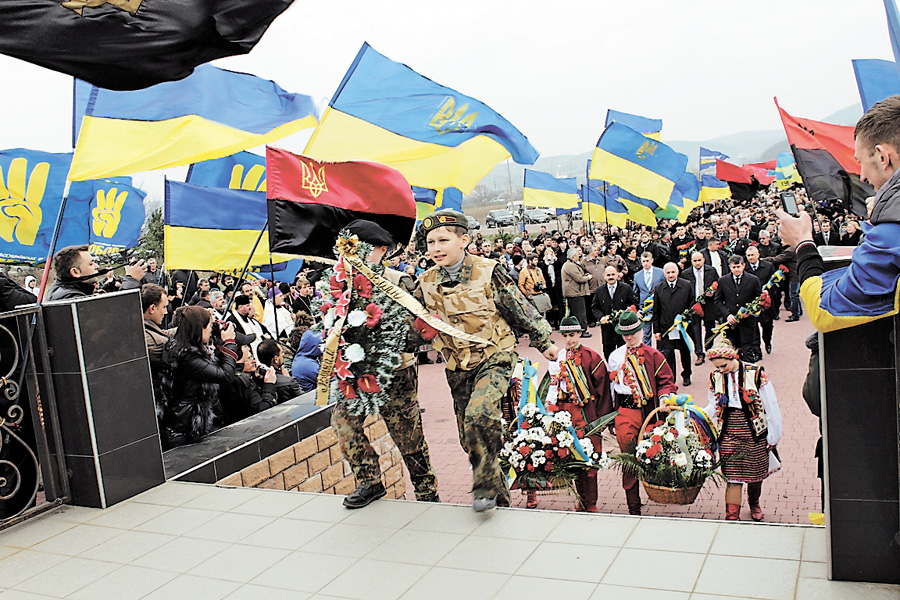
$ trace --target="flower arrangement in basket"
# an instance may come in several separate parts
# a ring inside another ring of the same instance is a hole
[[[591,441],[583,431],[578,431],[573,427],[570,413],[566,411],[548,412],[536,392],[532,378],[536,373],[535,367],[526,358],[517,367],[514,380],[522,367],[521,391],[517,415],[517,427],[504,430],[503,446],[500,451],[501,468],[507,472],[511,489],[548,490],[573,488],[573,480],[581,471],[592,468],[605,468],[611,463],[605,452],[601,453],[596,452]]]
[[[718,471],[719,465],[715,458],[716,448],[716,432],[713,423],[702,410],[693,405],[689,396],[681,395],[674,398],[670,413],[648,430],[648,425],[660,409],[656,409],[645,419],[633,451],[622,452],[612,457],[613,466],[633,473],[641,480],[650,499],[658,503],[671,504],[692,504],[708,477],[718,484],[725,479]]]

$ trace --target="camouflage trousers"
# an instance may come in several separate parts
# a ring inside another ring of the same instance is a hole
[[[460,370],[446,370],[446,376],[454,403],[461,445],[468,454],[473,471],[473,492],[476,497],[498,497],[498,504],[508,506],[510,497],[505,477],[500,468],[499,453],[501,446],[501,400],[508,391],[510,378],[518,356],[513,352],[497,352],[475,369],[466,371]]]
[[[436,476],[430,461],[429,449],[424,436],[417,394],[418,377],[415,365],[395,372],[389,388],[389,400],[379,410],[386,424],[387,429],[402,455],[410,476],[418,500],[436,500],[438,495]],[[345,404],[340,402],[335,405],[331,420],[342,454],[348,461],[359,484],[366,485],[381,481],[381,470],[378,456],[364,432],[365,415],[356,416],[349,413]]]

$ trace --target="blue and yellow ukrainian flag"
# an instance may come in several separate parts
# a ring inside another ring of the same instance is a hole
[[[303,154],[321,161],[369,160],[387,165],[401,172],[412,185],[435,189],[455,187],[467,194],[498,163],[511,157],[519,164],[533,164],[539,155],[523,134],[508,121],[484,103],[427,79],[405,65],[390,60],[364,43],[336,92]]]
[[[525,169],[524,180],[523,202],[525,206],[568,209],[576,207],[578,203],[578,186],[576,178],[556,178],[546,172]]]
[[[266,172],[265,157],[248,152],[240,152],[224,157],[195,163],[190,166],[185,182],[195,185],[266,192]]]
[[[703,174],[701,177],[700,200],[705,203],[710,202],[714,202],[717,200],[731,198],[731,193],[730,188],[726,182],[720,180],[713,175]]]
[[[777,159],[775,172],[776,188],[780,190],[786,190],[794,183],[803,183],[796,165],[794,157],[791,152],[783,152],[778,155]]]
[[[604,193],[602,187],[593,186],[603,186],[603,182],[594,181],[588,186],[582,186],[583,201],[582,206],[582,220],[590,222],[607,222],[612,225],[623,228],[627,225],[628,215],[628,209],[617,198],[608,193]]]
[[[316,111],[311,97],[286,92],[275,83],[247,74],[228,71],[209,65],[202,65],[186,78],[179,81],[162,83],[142,90],[121,92],[93,87],[87,103],[68,179],[73,181],[126,175],[142,171],[183,165],[226,156],[245,149],[269,143],[316,124]]]
[[[612,185],[607,188],[607,197],[613,195],[617,197],[619,202],[627,208],[627,213],[628,219],[640,224],[654,227],[657,225],[656,212],[660,207],[654,202],[648,199],[640,198],[617,186]]]
[[[412,186],[412,190],[416,206],[416,221],[419,222],[436,210],[437,200],[437,191],[432,189],[416,186]]]
[[[605,127],[609,127],[612,123],[617,122],[630,128],[640,133],[645,136],[658,141],[661,139],[661,131],[663,123],[661,119],[653,119],[609,109],[608,110],[605,125]]]
[[[629,191],[633,196],[650,200],[662,208],[667,205],[676,181],[685,173],[688,159],[661,142],[649,138],[618,122],[613,122],[604,132],[600,138],[594,151],[589,172],[589,179],[606,181]]]
[[[717,151],[707,149],[703,147],[700,147],[699,154],[699,169],[701,172],[708,169],[715,169],[716,165],[716,160],[727,160],[729,156]]]
[[[242,268],[247,262],[249,254],[268,219],[266,194],[261,192],[206,187],[166,180],[165,185],[164,224],[164,244],[167,269],[223,270]],[[256,265],[265,264],[270,261],[268,230],[263,235],[250,263]],[[275,262],[286,261],[293,257],[274,253],[270,258]]]
[[[670,200],[670,207],[673,206],[679,207],[675,217],[679,222],[685,222],[688,216],[693,209],[701,204],[699,197],[701,189],[700,181],[692,173],[686,172],[679,180],[676,184]]]

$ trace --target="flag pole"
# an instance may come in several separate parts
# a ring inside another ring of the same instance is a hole
[[[267,219],[256,240],[238,279],[238,282],[242,282],[244,277],[246,274],[253,256],[260,242],[263,235],[268,227],[269,221]],[[233,293],[224,311],[225,315],[229,314],[230,309],[237,294]]]
[[[280,331],[278,326],[277,313],[277,306],[275,302],[275,296],[277,295],[275,286],[274,273],[274,269],[271,250],[269,252],[269,258],[270,274],[272,286],[272,294],[273,314],[275,330],[275,340],[278,341]]]
[[[65,183],[61,205],[57,217],[49,249],[40,283],[40,288],[37,300],[38,305],[42,302],[45,292],[53,257],[61,228],[63,218],[71,185],[71,181],[67,179]]]

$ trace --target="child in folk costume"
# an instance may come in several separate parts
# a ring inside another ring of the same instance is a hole
[[[726,340],[721,338],[706,355],[717,369],[710,374],[709,403],[705,411],[709,415],[716,415],[720,429],[719,450],[723,473],[728,481],[726,489],[726,520],[739,520],[742,485],[746,483],[751,516],[754,521],[761,521],[764,515],[760,505],[762,481],[780,468],[776,446],[782,436],[782,419],[775,392],[762,367],[739,360],[738,353]]]
[[[625,344],[612,352],[608,358],[608,366],[614,403],[619,412],[615,420],[615,433],[621,451],[634,451],[643,422],[656,407],[668,412],[665,400],[677,391],[674,375],[662,353],[652,347],[643,343],[643,323],[633,309],[621,312],[615,331],[624,338]],[[641,501],[637,478],[633,472],[623,470],[623,482],[629,514],[641,515]]]
[[[565,350],[556,361],[551,361],[548,366],[551,382],[547,396],[548,411],[554,404],[557,410],[564,410],[571,414],[573,425],[581,438],[588,424],[613,411],[609,382],[609,373],[604,359],[593,349],[581,345],[580,340],[582,330],[579,320],[571,314],[562,320],[559,329],[565,340]],[[574,482],[579,499],[576,505],[576,511],[597,513],[597,470],[587,469],[579,474]],[[590,436],[595,451],[599,453],[602,449],[602,438],[600,432]],[[536,507],[535,491],[529,491],[527,507],[532,508]]]

